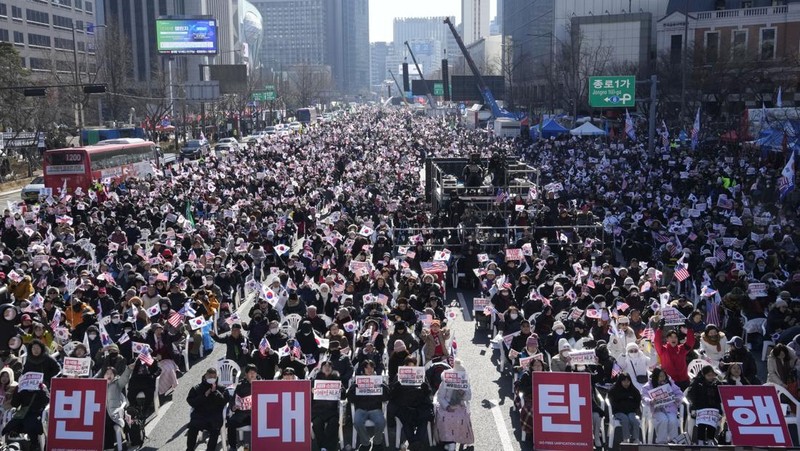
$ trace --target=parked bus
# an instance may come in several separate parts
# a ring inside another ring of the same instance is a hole
[[[112,144],[48,150],[44,153],[43,168],[45,188],[52,188],[54,193],[63,186],[65,180],[69,192],[73,191],[78,187],[87,190],[94,181],[101,181],[108,179],[119,181],[130,177],[143,178],[151,177],[154,173],[154,168],[161,167],[161,149],[151,142],[146,141],[141,143],[123,144]]]
[[[297,121],[303,124],[315,123],[317,117],[316,108],[302,108],[297,110],[296,115]]]

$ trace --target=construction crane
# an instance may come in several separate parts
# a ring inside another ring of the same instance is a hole
[[[420,78],[423,83],[428,101],[431,108],[435,108],[434,101],[426,81],[409,44],[407,40],[404,43],[408,50]]]
[[[485,103],[490,107],[492,114],[495,118],[508,118],[516,120],[521,120],[518,116],[500,107],[497,102],[493,94],[486,84],[475,63],[468,51],[462,39],[449,17],[446,17],[443,22],[448,25],[465,59],[477,81],[478,87]]]

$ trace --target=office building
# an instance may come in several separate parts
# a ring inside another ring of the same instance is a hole
[[[461,7],[462,31],[462,35],[465,45],[469,45],[484,37],[488,37],[490,32],[490,0],[462,0]]]
[[[322,64],[326,59],[326,47],[325,43],[326,29],[326,0],[250,0],[262,15],[264,32],[260,55],[262,64],[275,72],[281,71],[291,66],[299,64]]]
[[[326,34],[324,40],[327,46],[325,63],[331,66],[333,80],[337,89],[346,94],[365,94],[369,92],[370,78],[369,9],[367,0],[328,0],[326,16]]]
[[[379,95],[383,95],[383,90],[384,81],[391,78],[390,77],[387,72],[387,59],[391,45],[385,42],[375,42],[370,44],[370,86],[372,91],[378,93]]]
[[[20,55],[23,66],[31,70],[34,75],[48,73],[53,70],[70,74],[74,73],[75,67],[73,49],[75,44],[78,55],[78,66],[80,74],[97,73],[95,52],[97,35],[95,0],[61,0],[49,2],[35,2],[24,0],[0,0],[0,42],[12,43]],[[75,30],[75,43],[73,39],[73,26]]]
[[[402,55],[406,53],[404,42],[416,40],[431,39],[438,41],[442,49],[446,49],[449,55],[456,55],[461,53],[447,25],[443,23],[443,18],[439,17],[421,17],[417,18],[395,18],[393,25],[393,44],[396,55]],[[451,16],[450,19],[455,24],[455,18]]]

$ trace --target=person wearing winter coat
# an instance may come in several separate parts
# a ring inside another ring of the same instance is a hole
[[[704,353],[706,358],[714,367],[718,367],[725,354],[725,335],[716,325],[710,324],[705,327],[704,331],[700,337],[700,350]]]
[[[11,403],[13,396],[17,389],[17,383],[14,376],[14,371],[7,366],[0,369],[0,389],[3,394],[3,402],[0,407],[3,411],[6,411],[12,407]]]
[[[435,418],[435,423],[438,434],[439,441],[452,446],[456,444],[467,445],[474,443],[474,436],[469,405],[472,393],[469,385],[465,388],[455,388],[449,387],[445,384],[441,384],[436,392],[434,400]],[[452,371],[460,372],[466,375],[466,371],[459,359],[455,359]]]
[[[434,420],[430,386],[425,382],[418,386],[412,386],[402,385],[398,379],[390,384],[390,391],[389,404],[387,410],[387,416],[397,418],[402,424],[403,431],[409,442],[409,448],[416,449],[417,445],[425,440],[426,428],[427,423]],[[404,362],[404,366],[416,366],[416,359],[412,356],[408,356]]]
[[[655,427],[655,444],[666,444],[674,441],[679,433],[679,425],[678,410],[683,398],[683,392],[670,378],[666,372],[660,368],[654,368],[649,381],[642,389],[642,396],[644,403],[649,408],[649,414]],[[655,393],[662,393],[662,386],[667,386],[665,397],[655,397]]]
[[[569,354],[573,351],[567,339],[563,338],[559,340],[558,347],[558,352],[551,360],[551,371],[556,372],[568,372],[572,371]]]
[[[718,376],[714,368],[710,365],[705,365],[693,379],[687,393],[687,397],[690,402],[690,411],[693,416],[700,410],[707,409],[715,409],[722,415],[722,406],[718,388],[719,384]],[[697,424],[695,429],[698,444],[703,445],[714,445],[713,441],[716,434],[717,427],[705,424]]]
[[[614,359],[618,360],[626,354],[628,345],[632,343],[635,344],[637,339],[634,330],[629,326],[630,322],[629,318],[626,316],[620,316],[617,320],[617,334],[612,333],[609,339],[608,346],[609,352]]]
[[[30,345],[28,355],[22,373],[35,372],[44,373],[43,383],[49,388],[51,379],[57,375],[61,370],[60,366],[56,360],[47,353],[47,349],[42,342],[38,340],[34,340]]]
[[[2,434],[5,435],[25,433],[33,437],[38,437],[38,435],[45,433],[42,422],[42,415],[50,400],[49,391],[46,385],[43,383],[39,385],[38,390],[16,390],[11,401],[12,407],[16,407],[21,414],[26,406],[27,410],[22,418],[18,418],[17,415],[8,422],[2,430]],[[31,444],[38,450],[38,440],[34,439]]]
[[[156,381],[161,372],[159,365],[155,364],[149,366],[137,358],[134,362],[127,390],[127,395],[130,406],[139,406],[143,401],[141,416],[146,419],[155,409],[153,402],[156,389]],[[138,396],[140,393],[144,395],[140,399]]]
[[[630,376],[626,372],[622,372],[618,375],[617,380],[607,395],[614,413],[614,418],[619,421],[622,429],[622,441],[637,444],[639,443],[640,422],[637,415],[640,414],[641,406],[641,394],[638,388],[634,385]]]
[[[312,400],[311,417],[312,427],[314,431],[315,440],[319,449],[323,449],[334,450],[338,448],[339,408],[339,401],[325,400]],[[333,369],[330,361],[324,360],[321,365],[319,371],[312,380],[312,386],[316,380],[325,381],[341,381],[339,373]]]
[[[386,426],[386,419],[382,407],[383,402],[388,399],[388,387],[382,383],[382,395],[378,396],[357,395],[357,384],[353,383],[347,391],[347,398],[354,407],[353,423],[358,435],[358,440],[360,444],[359,451],[367,451],[371,449],[374,451],[382,451],[384,448],[384,430]],[[365,371],[365,375],[375,375],[373,362],[365,362],[364,367]],[[365,424],[367,420],[371,421],[374,425],[374,430],[373,435],[370,435]]]
[[[666,341],[664,341],[664,321],[659,315],[655,315],[655,320],[660,322],[658,329],[656,330],[653,344],[660,359],[661,367],[678,386],[685,389],[690,383],[688,374],[687,355],[693,349],[695,342],[694,334],[690,332],[686,327],[681,327],[682,331],[686,336],[686,341],[682,344],[679,343],[678,332],[673,329],[666,333]]]
[[[278,370],[279,357],[276,351],[271,348],[268,341],[264,340],[265,346],[259,346],[259,348],[252,351],[249,358],[250,363],[256,366],[257,372],[259,377],[264,380],[273,380]]]
[[[796,379],[795,368],[798,361],[797,355],[793,349],[779,342],[771,351],[767,363],[767,379],[766,383],[780,386],[786,388],[788,384]]]
[[[107,386],[104,449],[115,448],[116,440],[115,426],[124,427],[125,423],[124,417],[125,413],[124,407],[126,402],[124,391],[129,381],[134,365],[125,366],[121,375],[118,374],[116,369],[112,366],[107,367],[104,372],[103,377],[107,382]]]
[[[725,370],[725,374],[723,375],[723,379],[721,383],[724,385],[733,385],[737,386],[750,385],[756,385],[744,376],[742,366],[739,362],[735,362],[728,364],[724,364]]]
[[[207,369],[201,382],[191,388],[187,397],[187,402],[192,408],[187,433],[187,451],[194,451],[197,444],[197,435],[202,430],[207,430],[209,434],[206,449],[215,451],[223,422],[222,413],[225,406],[229,401],[230,396],[225,388],[217,384],[217,370],[212,367]]]
[[[447,345],[447,341],[450,337],[450,330],[447,328],[441,328],[439,320],[433,320],[429,330],[423,330],[421,336],[424,346],[423,350],[426,361],[433,360],[437,358],[447,358],[449,355],[449,350]]]
[[[621,371],[627,373],[631,378],[635,387],[641,391],[643,386],[648,382],[648,376],[651,365],[651,359],[644,354],[636,343],[631,343],[627,345],[626,354],[617,361]]]
[[[420,345],[416,338],[410,333],[406,321],[399,321],[394,324],[394,332],[389,337],[387,342],[390,346],[386,349],[390,357],[394,351],[394,344],[396,340],[402,340],[410,353],[416,352]]]
[[[725,355],[722,360],[723,365],[736,362],[741,363],[744,378],[757,385],[761,383],[757,375],[758,370],[755,359],[745,345],[744,341],[741,337],[735,336],[728,341],[728,351]]]
[[[252,404],[245,401],[249,399],[252,401],[251,395],[252,383],[259,378],[256,365],[250,364],[244,367],[243,376],[237,384],[235,389],[233,403],[231,407],[232,414],[227,420],[227,443],[228,449],[236,450],[238,435],[237,429],[251,424],[251,409],[249,408]]]
[[[215,342],[226,345],[226,359],[234,361],[241,367],[246,366],[251,348],[251,344],[247,337],[242,334],[242,325],[238,323],[234,323],[231,327],[231,332],[219,336],[211,329],[210,336]]]

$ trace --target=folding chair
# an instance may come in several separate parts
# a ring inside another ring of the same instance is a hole
[[[399,418],[395,417],[396,426],[395,427],[395,448],[400,450],[401,440],[401,434],[403,427],[402,423]],[[432,447],[435,445],[434,440],[432,429],[432,421],[427,421],[428,446]]]
[[[356,449],[358,442],[358,437],[354,422],[353,422],[352,429],[352,449]],[[388,443],[388,420],[387,425],[384,429],[384,443]],[[386,418],[387,406],[387,402],[383,402],[382,410],[385,420]],[[351,403],[351,418],[355,418],[355,406]],[[375,424],[368,420],[364,423],[366,427],[374,427]]]

